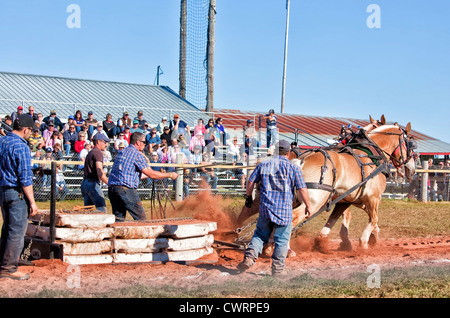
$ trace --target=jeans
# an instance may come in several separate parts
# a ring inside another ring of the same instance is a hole
[[[4,188],[0,187],[0,202],[3,220],[3,224],[1,234],[0,250],[1,272],[8,272],[13,273],[17,271],[18,267],[18,261],[24,246],[24,239],[28,223],[29,208],[27,199],[24,194],[20,194],[17,188]]]
[[[98,211],[107,212],[105,198],[99,183],[95,181],[87,179],[84,179],[81,185],[81,192],[83,196],[84,200],[84,205],[86,206],[90,205],[94,205]]]
[[[217,189],[218,177],[215,175],[211,177],[211,175],[207,173],[202,173],[201,175],[205,180],[205,182],[209,185],[211,185],[211,189]],[[212,183],[211,181],[212,179]]]
[[[269,147],[277,142],[278,136],[277,137],[278,129],[276,128],[272,129],[268,128],[267,131],[266,135],[267,137],[267,147]]]
[[[268,243],[273,232],[273,239],[275,244],[272,256],[272,272],[280,272],[284,270],[285,264],[285,260],[287,256],[292,227],[292,222],[285,226],[279,225],[262,216],[259,216],[257,223],[255,232],[248,247],[245,252],[245,257],[254,260],[256,260],[263,249],[264,245]]]
[[[145,220],[146,218],[145,212],[140,199],[137,189],[128,188],[120,186],[108,186],[108,194],[112,208],[113,213],[116,217],[116,221],[120,222],[125,220],[126,212],[128,211],[134,220]]]

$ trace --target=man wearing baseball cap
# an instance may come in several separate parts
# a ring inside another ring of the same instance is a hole
[[[311,209],[308,192],[300,168],[289,161],[289,154],[291,149],[289,141],[281,140],[274,145],[279,154],[258,164],[248,180],[246,192],[246,199],[245,206],[250,209],[253,203],[252,194],[256,182],[260,184],[260,200],[259,215],[255,231],[250,243],[245,252],[243,262],[238,265],[238,269],[243,272],[252,266],[256,261],[263,248],[264,244],[268,243],[272,233],[275,245],[272,256],[272,276],[281,276],[285,270],[285,260],[288,250],[292,227],[293,212],[292,210],[294,195],[296,190],[300,200],[305,206],[305,213],[306,217],[310,217]]]
[[[108,137],[103,134],[96,134],[93,138],[94,147],[86,156],[84,167],[84,179],[81,185],[81,190],[83,197],[85,206],[94,205],[98,211],[106,212],[106,204],[104,195],[100,183],[108,184],[108,179],[106,175],[103,171],[103,152],[107,147],[110,141]]]
[[[24,238],[27,228],[29,215],[35,215],[38,209],[34,199],[33,184],[33,174],[31,168],[31,152],[26,140],[30,137],[33,128],[37,128],[33,120],[29,115],[21,114],[13,123],[13,131],[8,133],[6,136],[0,139],[0,204],[2,212],[3,224],[1,235],[0,254],[0,277],[4,277],[19,280],[24,280],[30,277],[29,273],[23,273],[18,270],[19,258],[22,252],[24,245]]]

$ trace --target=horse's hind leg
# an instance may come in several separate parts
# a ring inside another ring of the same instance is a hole
[[[328,243],[328,236],[332,228],[335,224],[341,215],[347,210],[350,205],[349,203],[337,203],[334,208],[327,222],[320,232],[318,237],[315,238],[314,246],[314,250],[316,250],[323,253],[327,253],[329,251],[327,241]]]

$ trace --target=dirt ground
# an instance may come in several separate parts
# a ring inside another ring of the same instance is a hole
[[[223,247],[215,249],[215,253],[206,257],[197,263],[185,264],[170,263],[162,264],[98,265],[71,266],[59,260],[43,260],[35,261],[35,266],[21,266],[19,270],[30,273],[31,277],[28,281],[15,281],[8,279],[0,279],[0,293],[5,297],[26,297],[45,289],[50,290],[69,291],[82,297],[140,284],[150,286],[177,286],[181,288],[196,285],[220,284],[232,280],[237,280],[241,283],[270,274],[270,258],[260,258],[256,264],[245,273],[238,274],[236,267],[243,257],[243,251]],[[434,266],[449,266],[450,236],[407,239],[388,239],[380,241],[376,247],[366,252],[361,252],[356,248],[351,252],[338,251],[339,241],[329,241],[329,253],[325,254],[312,250],[311,238],[299,237],[292,246],[298,255],[287,259],[286,264],[288,272],[287,278],[307,273],[314,277],[343,279],[355,272],[365,272],[370,264],[376,264],[382,269],[432,264]],[[353,242],[356,247],[358,242]]]
[[[84,265],[80,266],[70,265],[58,260],[42,260],[34,261],[35,266],[21,266],[19,270],[30,273],[31,277],[28,281],[16,281],[5,278],[0,279],[0,294],[4,297],[30,297],[44,290],[74,293],[80,297],[91,297],[101,293],[106,293],[119,289],[138,285],[158,287],[167,286],[187,287],[218,284],[233,281],[241,283],[259,279],[271,273],[271,258],[259,258],[256,264],[245,273],[239,274],[236,268],[243,258],[243,251],[215,244],[214,253],[206,256],[198,261],[185,264],[176,263],[156,264]],[[376,246],[367,251],[358,250],[358,241],[352,241],[353,251],[339,251],[339,240],[332,240],[327,243],[328,253],[321,253],[313,250],[313,237],[299,236],[291,241],[291,246],[297,255],[286,260],[287,279],[305,274],[315,278],[336,279],[345,279],[353,274],[366,272],[370,265],[375,264],[379,266],[380,270],[428,265],[450,267],[450,236],[445,236],[404,238],[381,238]],[[168,217],[177,217],[189,215],[200,220],[217,221],[218,229],[214,239],[232,242],[234,237],[218,235],[235,228],[234,219],[220,207],[229,204],[220,198],[206,194],[186,199],[176,209],[175,214],[169,213]]]

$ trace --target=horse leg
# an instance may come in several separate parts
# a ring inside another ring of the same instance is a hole
[[[348,236],[350,223],[351,219],[351,212],[348,208],[343,214],[343,219],[340,230],[339,235],[341,239],[340,247],[339,250],[344,251],[352,251],[352,246]]]
[[[369,246],[369,238],[371,241],[371,245],[375,245],[378,235],[379,229],[377,224],[378,220],[378,207],[380,202],[380,198],[372,198],[368,204],[366,204],[366,211],[369,217],[369,222],[363,231],[362,235],[360,239],[360,247],[365,250],[367,250]]]
[[[337,203],[334,208],[325,225],[320,232],[318,237],[315,238],[313,250],[316,250],[323,253],[329,253],[328,244],[328,236],[332,228],[335,224],[341,215],[347,210],[350,205],[349,203]]]

